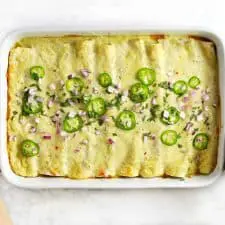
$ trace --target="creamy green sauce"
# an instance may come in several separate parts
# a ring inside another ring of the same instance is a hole
[[[87,36],[44,38],[38,37],[21,39],[10,52],[9,65],[9,116],[8,120],[9,150],[10,162],[15,173],[24,176],[36,176],[40,175],[61,176],[74,178],[134,176],[150,177],[167,175],[177,177],[191,176],[197,173],[209,173],[214,169],[216,161],[219,123],[217,114],[219,110],[217,76],[217,65],[214,47],[211,42],[206,42],[186,37],[169,36],[159,40],[146,36]]]

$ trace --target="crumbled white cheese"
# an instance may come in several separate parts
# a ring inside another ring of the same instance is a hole
[[[201,114],[197,116],[197,121],[201,121],[205,118],[203,118],[203,113],[201,113]]]
[[[121,95],[128,97],[129,93],[129,92],[130,91],[126,90],[122,92],[124,93]]]
[[[9,137],[9,141],[14,141],[12,142],[16,141],[16,136],[14,135],[10,135]]]
[[[131,126],[131,121],[129,120],[127,121],[126,122],[126,126],[129,127]]]
[[[95,130],[95,134],[98,135],[102,134],[101,133],[99,130]]]
[[[30,88],[29,89],[29,95],[34,96],[36,94],[37,88],[38,87],[32,87]]]
[[[88,131],[88,127],[86,126],[84,126],[80,129],[83,131]]]
[[[25,122],[25,119],[22,118],[19,120],[20,124],[23,124],[21,125],[25,124],[26,120]]]
[[[148,138],[145,134],[143,137],[143,142],[146,143],[147,143],[148,139]]]
[[[121,89],[121,83],[119,83],[114,86],[118,89]]]
[[[182,111],[180,113],[180,117],[183,119],[185,119],[186,114],[184,113],[186,112]]]
[[[62,85],[64,85],[64,81],[62,80],[59,81],[60,85],[64,86]]]
[[[153,97],[151,103],[152,105],[156,105],[157,104],[156,97]]]
[[[37,124],[40,123],[40,119],[39,118],[35,118],[34,120],[36,124],[37,122]]]
[[[164,110],[163,115],[164,118],[169,118],[169,112],[166,110]]]
[[[82,142],[82,144],[87,145],[88,144],[88,140],[86,139],[85,138]]]
[[[168,72],[167,73],[168,78],[169,77],[173,75],[173,73],[174,72],[170,71]]]
[[[73,118],[76,114],[76,112],[72,111],[68,113],[68,117],[71,118]]]
[[[60,131],[60,136],[65,137],[67,136],[67,133],[64,131]]]
[[[107,89],[108,92],[110,93],[114,93],[115,92],[115,88],[113,86],[109,86]]]
[[[94,94],[98,94],[99,90],[97,89],[99,88],[93,87],[93,92]]]
[[[127,96],[123,95],[121,97],[121,102],[126,102],[128,98]]]
[[[54,83],[50,83],[52,84],[49,84],[49,89],[51,90],[55,90],[56,89],[56,85]]]
[[[80,116],[85,116],[86,114],[86,112],[81,110],[78,112],[79,117]]]

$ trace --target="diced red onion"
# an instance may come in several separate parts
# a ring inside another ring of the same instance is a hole
[[[115,143],[113,139],[112,138],[108,138],[107,143],[111,145]]]
[[[83,77],[85,77],[85,78],[89,76],[90,71],[87,69],[81,69],[80,71]]]
[[[193,125],[193,123],[189,122],[188,122],[185,127],[184,130],[186,131],[190,131],[190,130]]]
[[[109,121],[109,117],[105,115],[104,115],[100,117],[100,120],[103,122],[108,122]]]
[[[192,91],[191,94],[192,98],[193,97],[196,95],[196,91]]]
[[[86,114],[86,112],[81,110],[78,112],[79,117],[80,116],[85,116]]]
[[[30,129],[30,133],[35,133],[37,130],[38,129],[32,126]]]
[[[185,96],[184,98],[183,96],[183,102],[186,103],[190,100],[189,97]]]
[[[156,136],[153,134],[151,134],[150,137],[153,141],[154,140],[156,139]]]
[[[180,105],[179,108],[182,112],[183,111],[185,110],[185,105]]]
[[[59,120],[56,120],[56,133],[59,134],[60,134],[60,124]]]
[[[209,99],[209,95],[208,94],[204,94],[203,96],[202,94],[202,98],[204,101],[208,101]]]
[[[47,104],[48,107],[51,108],[53,106],[54,102],[52,99],[50,99]]]
[[[52,139],[51,138],[51,134],[47,133],[43,135],[43,139],[48,140]]]

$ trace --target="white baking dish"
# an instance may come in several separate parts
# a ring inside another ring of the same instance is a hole
[[[224,51],[223,43],[219,37],[214,33],[199,29],[162,29],[164,28],[151,29],[144,27],[139,27],[135,31],[133,28],[123,27],[118,28],[102,27],[92,28],[85,26],[74,29],[35,29],[36,30],[30,29],[19,31],[9,32],[2,38],[2,42],[0,48],[0,102],[1,106],[0,115],[0,145],[1,167],[4,177],[13,184],[21,187],[32,188],[169,188],[173,187],[175,188],[200,187],[208,185],[214,182],[221,174],[223,170],[224,158],[224,122],[225,108],[224,104],[225,90]],[[16,175],[11,169],[8,158],[7,145],[7,123],[6,119],[7,111],[7,82],[6,75],[8,64],[8,57],[10,49],[16,41],[25,36],[62,35],[82,33],[99,33],[97,32],[105,33],[109,32],[114,33],[136,33],[138,32],[152,34],[163,34],[168,33],[183,34],[198,35],[212,40],[216,46],[219,65],[219,79],[221,103],[221,125],[219,141],[217,166],[213,173],[208,176],[196,176],[192,178],[183,180],[168,178],[152,178],[148,179],[140,178],[129,178],[107,179],[74,180],[63,178],[53,178],[46,177],[28,178],[24,178]]]

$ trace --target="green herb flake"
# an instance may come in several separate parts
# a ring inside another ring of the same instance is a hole
[[[161,82],[157,85],[160,87],[164,89],[168,89],[171,90],[170,83],[168,81],[164,81],[162,82]]]
[[[157,117],[160,110],[160,106],[159,105],[155,105],[150,108],[150,112],[151,116],[146,120],[150,122],[152,121],[155,121]]]

